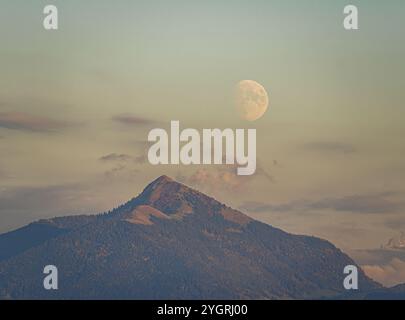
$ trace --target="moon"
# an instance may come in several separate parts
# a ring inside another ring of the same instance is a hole
[[[269,102],[268,94],[263,86],[257,82],[252,80],[244,80],[239,82],[236,86],[235,95],[235,99],[236,109],[239,116],[243,119],[249,121],[254,121],[262,117],[268,108]]]

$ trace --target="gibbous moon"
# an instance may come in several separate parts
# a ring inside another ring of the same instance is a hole
[[[252,80],[244,80],[239,82],[236,86],[236,90],[235,97],[236,107],[238,114],[242,119],[250,121],[254,121],[262,117],[268,108],[269,102],[268,94],[263,86],[257,82]]]

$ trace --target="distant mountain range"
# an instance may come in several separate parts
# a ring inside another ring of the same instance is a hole
[[[240,212],[225,206],[216,200],[167,177],[162,176],[147,186],[139,196],[108,213],[92,216],[72,216],[39,221],[0,236],[0,299],[7,299],[332,299],[348,295],[343,286],[343,270],[346,265],[355,265],[354,261],[330,243],[314,237],[289,234],[266,224],[254,220]],[[60,289],[53,291],[43,289],[43,268],[47,265],[58,266]],[[359,291],[356,295],[362,298],[374,292],[384,293],[385,289],[367,277],[359,268]]]

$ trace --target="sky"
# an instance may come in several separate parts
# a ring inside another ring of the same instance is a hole
[[[369,273],[380,281],[391,284],[405,282],[405,259],[402,252],[381,255],[380,247],[405,230],[405,105],[405,75],[403,30],[405,7],[402,0],[376,1],[372,0],[350,1],[359,8],[359,31],[346,31],[342,26],[345,1],[298,0],[292,1],[123,1],[90,0],[46,1],[0,0],[0,232],[6,232],[38,219],[64,215],[104,212],[139,194],[147,183],[164,174],[201,190],[257,219],[290,232],[318,236],[331,241],[367,267]],[[257,128],[257,173],[250,177],[236,177],[234,168],[227,166],[152,166],[146,160],[148,132],[153,128],[168,128],[171,120],[179,120],[181,128]],[[254,80],[262,84],[269,94],[270,107],[262,118],[254,122],[243,121],[236,115],[233,96],[235,85],[244,78]],[[59,30],[46,32],[42,25],[44,6],[51,3],[59,9]],[[394,267],[402,271],[387,274]]]

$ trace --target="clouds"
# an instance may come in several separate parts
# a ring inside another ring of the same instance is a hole
[[[110,162],[111,163],[115,163],[113,162],[119,163],[132,162],[138,164],[142,164],[146,163],[147,159],[146,155],[132,156],[128,154],[123,154],[111,153],[106,155],[99,158],[99,160],[106,163]]]
[[[400,235],[389,239],[387,243],[384,247],[388,249],[403,250],[405,250],[405,233],[403,232],[402,231]]]
[[[383,284],[384,285],[389,287],[404,283],[405,281],[405,261],[398,258],[393,258],[389,263],[381,265],[363,265],[362,267],[365,273],[371,278]]]
[[[200,168],[193,173],[189,176],[184,176],[180,174],[177,176],[177,180],[191,186],[195,187],[204,192],[211,191],[217,191],[221,189],[228,190],[236,191],[241,188],[244,184],[243,177],[239,178],[234,172],[234,168],[230,169],[229,168],[223,169],[212,169]]]
[[[274,178],[258,163],[255,174],[250,176],[238,176],[236,169],[239,165],[235,164],[236,165],[224,165],[214,166],[210,168],[206,167],[198,169],[191,174],[187,176],[180,174],[177,175],[177,180],[184,183],[199,189],[201,191],[209,193],[219,193],[223,191],[235,193],[236,192],[241,192],[254,180],[258,178],[262,178],[268,182],[274,183]]]
[[[305,201],[301,201],[297,200],[299,201],[293,201],[288,203],[280,204],[271,204],[262,202],[252,201],[248,201],[243,203],[239,208],[239,209],[243,211],[247,211],[252,213],[277,212],[287,212],[295,210],[299,208],[303,208],[305,207],[307,203]]]
[[[256,202],[245,202],[240,208],[247,211],[255,213],[268,212],[286,212],[295,210],[296,211],[313,211],[332,210],[340,212],[346,212],[370,214],[393,213],[400,212],[405,209],[404,202],[400,201],[394,199],[397,194],[394,192],[383,192],[381,193],[353,195],[338,197],[330,197],[318,200],[297,200],[282,204],[275,204]]]
[[[130,155],[124,154],[111,153],[111,154],[106,155],[99,158],[99,160],[104,161],[102,162],[119,161],[123,161],[125,162],[131,160],[132,158]]]
[[[127,154],[114,153],[110,153],[99,158],[99,161],[103,162],[103,163],[112,165],[109,169],[104,172],[105,177],[109,179],[116,178],[126,178],[132,179],[135,175],[139,173],[139,169],[135,166],[145,164],[148,158],[144,155],[134,156]]]
[[[350,250],[350,256],[360,265],[361,265],[366,274],[370,277],[386,286],[393,286],[398,284],[405,283],[405,233],[401,232],[398,236],[389,239],[386,244],[382,245],[377,249],[355,250]]]
[[[112,120],[123,125],[130,126],[146,126],[157,125],[158,123],[159,122],[149,119],[139,116],[127,113],[123,114],[121,114],[113,116]]]
[[[70,183],[54,185],[34,186],[25,186],[5,188],[0,188],[0,233],[8,231],[39,219],[49,218],[59,216],[83,214],[98,214],[124,203],[134,196],[137,192],[143,190],[135,185],[133,181],[121,181],[118,183],[106,183],[102,177],[85,182]]]
[[[63,199],[68,200],[74,200],[77,194],[76,194],[75,190],[80,191],[77,185],[61,185],[59,186],[33,187],[23,187],[3,189],[0,194],[0,210],[35,210],[39,208],[43,208],[45,204],[50,207],[59,202]],[[24,199],[24,201],[20,200]]]
[[[75,184],[59,185],[36,187],[27,186],[21,187],[6,188],[0,189],[0,231],[4,231],[32,221],[33,219],[42,218],[79,213],[92,213],[85,210],[92,206],[93,202],[91,195],[83,186]]]
[[[352,144],[334,141],[317,141],[319,142],[314,142],[308,143],[304,145],[304,148],[308,150],[313,151],[325,153],[334,153],[349,154],[357,152],[357,150]]]
[[[331,209],[337,211],[364,213],[376,214],[381,213],[394,213],[404,209],[404,203],[392,199],[392,197],[396,195],[394,192],[383,192],[383,193],[359,195],[354,195],[337,198],[326,198],[316,202],[311,203],[307,206],[311,209]]]
[[[52,132],[65,128],[70,125],[66,122],[53,119],[47,117],[43,117],[21,112],[0,112],[0,127],[15,130],[34,132]]]

